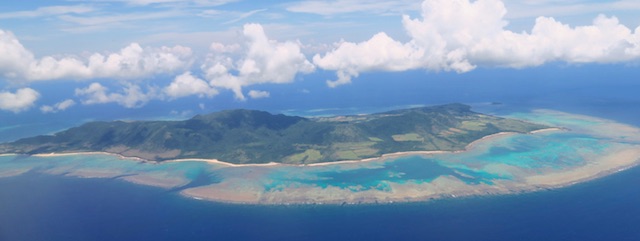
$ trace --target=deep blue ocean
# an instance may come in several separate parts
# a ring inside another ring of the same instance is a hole
[[[265,206],[224,204],[188,199],[168,190],[137,185],[114,179],[83,179],[32,173],[10,178],[0,178],[0,241],[146,240],[496,240],[640,240],[640,167],[609,176],[565,188],[532,193],[447,199],[415,203],[369,205],[335,205]],[[90,120],[123,118],[128,119],[179,118],[168,111],[191,114],[234,108],[260,109],[290,114],[313,115],[371,112],[409,105],[457,102],[472,104],[476,110],[498,114],[535,108],[546,108],[607,118],[640,127],[640,69],[633,66],[596,65],[579,67],[553,65],[544,67],[520,70],[480,69],[467,74],[410,72],[363,74],[350,85],[328,90],[323,81],[332,75],[318,73],[316,77],[299,80],[300,84],[258,86],[271,92],[271,98],[258,101],[237,102],[225,93],[210,100],[188,99],[167,103],[154,101],[142,109],[125,111],[115,106],[78,106],[63,113],[48,115],[45,120],[38,112],[15,115],[7,113],[0,114],[0,141],[8,141],[25,136],[48,133]],[[204,101],[207,107],[202,111],[196,107]]]
[[[36,174],[0,179],[0,240],[6,241],[145,240],[409,240],[487,240],[495,241],[532,240],[640,240],[640,188],[640,167],[585,183],[561,189],[521,194],[450,199],[416,203],[373,205],[347,205],[267,206],[222,204],[185,198],[162,189],[136,185],[117,180],[103,179],[83,179]]]

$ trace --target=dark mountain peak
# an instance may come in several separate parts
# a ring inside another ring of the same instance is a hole
[[[247,128],[257,128],[264,127],[270,129],[284,129],[300,121],[305,120],[305,118],[294,116],[286,116],[282,114],[275,114],[275,115],[265,111],[241,109],[236,109],[232,110],[226,110],[208,114],[195,116],[192,120],[196,120],[213,125],[221,125],[230,128],[238,128],[242,127]]]
[[[385,115],[392,114],[396,115],[400,114],[433,113],[445,113],[452,114],[471,113],[475,113],[471,111],[471,106],[459,103],[451,103],[453,104],[448,104],[433,106],[418,107],[414,108],[396,110],[380,113]]]
[[[430,112],[434,111],[439,112],[446,111],[452,113],[456,113],[471,112],[471,106],[459,103],[452,103],[450,104],[440,105],[436,106],[424,107],[420,108],[424,111]]]

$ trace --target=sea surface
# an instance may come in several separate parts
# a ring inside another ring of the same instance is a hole
[[[32,171],[22,175],[0,179],[0,241],[125,240],[496,240],[640,240],[640,168],[636,167],[619,173],[564,188],[528,193],[439,199],[426,202],[352,205],[254,205],[224,204],[187,198],[172,190],[134,184],[115,178],[79,178],[45,174]],[[211,110],[239,107],[261,109],[291,114],[316,115],[366,113],[406,106],[458,102],[472,104],[475,110],[499,115],[542,108],[601,117],[640,127],[640,84],[631,77],[639,74],[637,68],[596,65],[589,68],[556,66],[522,70],[478,70],[465,75],[412,73],[362,75],[354,84],[324,95],[314,92],[314,88],[323,88],[322,81],[306,81],[304,88],[312,92],[287,97],[279,96],[277,91],[292,92],[287,86],[265,87],[273,96],[265,103],[220,103],[208,105]],[[66,113],[72,117],[51,116],[52,125],[32,116],[24,117],[4,116],[0,123],[1,142],[29,135],[47,133],[93,119],[174,117],[158,108],[145,116],[134,116],[119,112],[96,117],[78,112]],[[390,87],[382,82],[391,78],[404,80],[407,84]],[[331,178],[348,181],[348,177],[338,175]],[[344,95],[347,101],[330,97]],[[164,103],[149,103],[152,109]],[[367,87],[367,94],[355,91]]]
[[[640,167],[589,182],[561,189],[521,194],[445,199],[426,202],[378,205],[316,205],[272,206],[223,204],[189,199],[163,189],[131,184],[123,181],[107,179],[83,179],[37,174],[32,174],[0,179],[0,240],[82,241],[87,240],[316,240],[488,240],[496,241],[535,240],[640,240],[640,206],[640,188]]]

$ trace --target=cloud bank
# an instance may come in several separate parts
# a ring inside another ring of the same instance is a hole
[[[337,47],[324,55],[318,54],[313,57],[313,61],[319,68],[335,71],[338,79],[326,82],[332,87],[348,83],[362,72],[377,70],[392,71],[402,71],[416,69],[424,69],[434,71],[455,71],[460,73],[470,71],[479,66],[519,68],[537,66],[550,62],[585,63],[613,63],[640,59],[640,26],[633,31],[619,22],[617,18],[601,15],[594,19],[592,25],[572,27],[549,17],[538,17],[532,29],[528,32],[517,33],[505,29],[507,22],[504,18],[507,11],[502,1],[496,0],[425,0],[422,5],[421,17],[414,19],[408,16],[403,16],[402,23],[411,40],[404,43],[395,40],[383,33],[378,33],[368,40],[360,43],[344,42],[338,43]]]
[[[112,103],[116,103],[128,108],[136,108],[145,105],[148,101],[159,98],[159,96],[154,88],[150,88],[146,93],[140,86],[129,84],[124,87],[121,92],[113,93],[115,92],[110,92],[108,88],[96,82],[85,88],[79,88],[75,90],[75,95],[83,98],[82,103],[86,105]]]
[[[128,108],[134,108],[142,106],[152,100],[171,100],[191,96],[197,96],[201,98],[210,98],[218,94],[220,89],[227,89],[233,91],[235,96],[239,100],[246,100],[243,87],[259,84],[281,84],[293,82],[298,74],[312,73],[316,68],[301,52],[300,43],[291,41],[281,42],[268,39],[261,25],[257,24],[245,24],[242,33],[246,41],[243,45],[235,44],[225,45],[217,42],[211,43],[210,52],[201,67],[203,78],[189,71],[175,77],[169,85],[161,89],[151,88],[144,92],[137,84],[125,82],[121,91],[113,92],[99,82],[93,83],[85,88],[79,88],[75,90],[75,94],[82,99],[81,103],[87,105],[110,103],[116,103]],[[246,93],[253,99],[265,98],[270,96],[270,92],[252,90]]]
[[[149,47],[143,48],[138,43],[133,43],[115,53],[104,54],[98,53],[91,54],[87,59],[74,56],[57,57],[51,56],[45,56],[37,59],[32,52],[25,48],[11,32],[0,30],[0,76],[15,81],[34,81],[64,79],[72,79],[79,80],[103,78],[112,78],[129,80],[139,78],[144,78],[160,74],[168,74],[188,68],[192,61],[192,52],[190,48],[181,46],[153,48]]]
[[[225,44],[213,41],[208,53],[195,57],[190,47],[144,47],[134,42],[119,50],[111,52],[37,57],[18,40],[11,32],[0,30],[0,80],[25,87],[36,81],[59,80],[90,80],[91,85],[74,90],[81,104],[117,103],[128,108],[140,107],[152,100],[171,100],[191,96],[211,98],[223,90],[231,90],[237,100],[269,98],[270,92],[256,90],[244,91],[248,86],[266,84],[286,84],[294,82],[298,76],[314,72],[316,68],[335,72],[337,77],[326,82],[330,88],[349,83],[363,72],[380,71],[392,72],[413,70],[469,72],[479,67],[523,68],[537,66],[552,62],[575,63],[616,63],[640,60],[640,26],[634,29],[622,25],[617,18],[599,15],[587,26],[570,26],[550,17],[538,17],[529,31],[515,32],[507,29],[508,23],[505,19],[507,10],[501,0],[424,0],[419,16],[404,15],[400,20],[409,40],[401,42],[382,31],[361,42],[340,41],[328,51],[316,50],[311,62],[302,52],[303,45],[298,41],[277,41],[269,38],[260,24],[245,24],[240,33],[243,40],[237,43]],[[39,98],[40,94],[31,88],[24,88],[11,92],[0,92],[0,109],[13,112],[29,110]],[[338,0],[329,2],[305,1],[297,5],[289,5],[289,11],[310,12],[327,16],[360,11],[356,8],[333,9],[349,1]],[[84,8],[56,9],[43,8],[35,12],[22,12],[5,14],[5,18],[17,18],[61,12],[92,11]],[[59,103],[41,106],[41,112],[58,112],[72,106],[76,101],[66,100]],[[169,0],[125,0],[130,4],[147,5],[179,1]],[[167,77],[172,81],[164,87],[144,81]],[[362,11],[375,12],[388,4],[395,6],[390,0]],[[103,84],[110,79],[117,79],[118,89],[110,90]],[[215,4],[224,1],[192,1],[193,4]],[[411,2],[401,2],[398,6],[408,7]],[[362,1],[351,1],[353,6]],[[144,82],[150,87],[142,88]]]

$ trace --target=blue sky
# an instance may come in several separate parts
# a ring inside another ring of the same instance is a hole
[[[284,93],[273,93],[273,85],[301,86],[293,89],[300,92],[334,91],[359,81],[362,75],[381,72],[398,73],[420,70],[426,75],[443,72],[461,74],[486,69],[523,70],[559,63],[578,68],[586,64],[609,64],[636,67],[640,56],[640,0],[602,1],[576,0],[476,0],[375,1],[367,0],[299,1],[187,0],[68,0],[64,1],[17,1],[0,6],[0,115],[47,114],[60,113],[82,106],[116,105],[124,110],[144,108],[150,101],[173,103],[186,99],[196,99],[203,103],[222,98],[237,102],[258,102]],[[313,80],[320,85],[299,85]]]

